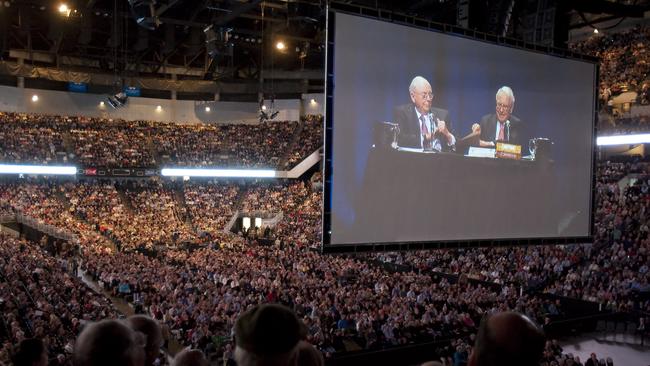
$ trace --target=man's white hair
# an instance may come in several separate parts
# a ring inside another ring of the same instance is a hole
[[[409,87],[409,92],[412,93],[416,91],[416,89],[420,89],[428,85],[430,86],[430,84],[424,77],[420,76],[415,76],[412,80]]]
[[[496,96],[497,98],[499,94],[504,94],[509,97],[513,105],[514,105],[515,101],[515,97],[513,92],[511,88],[507,86],[503,86],[497,91]]]

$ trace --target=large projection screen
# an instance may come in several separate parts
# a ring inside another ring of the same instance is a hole
[[[327,66],[330,79],[328,83],[325,188],[324,247],[366,244],[466,242],[490,240],[529,242],[533,239],[574,238],[590,240],[592,228],[593,159],[597,72],[596,63],[515,48],[455,35],[338,12],[330,12],[329,17]],[[495,151],[498,142],[505,142],[505,158]],[[531,139],[535,139],[535,157],[531,153]]]

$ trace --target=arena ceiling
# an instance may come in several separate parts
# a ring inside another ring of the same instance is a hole
[[[340,7],[382,8],[401,14],[449,24],[457,23],[459,4],[467,3],[471,6],[470,27],[489,33],[499,32],[516,38],[524,15],[539,10],[540,6],[556,6],[555,1],[475,0],[415,0],[399,1],[377,0],[336,1],[314,0],[76,0],[0,0],[0,57],[2,61],[81,72],[100,72],[120,77],[147,77],[186,80],[204,80],[222,82],[262,83],[269,79],[279,83],[286,81],[299,86],[302,92],[321,91],[323,78],[326,4],[333,3]],[[567,0],[557,2],[571,12],[569,27],[602,17],[609,19],[622,16],[637,16],[647,8],[648,1]],[[280,40],[286,48],[280,51],[275,47]]]

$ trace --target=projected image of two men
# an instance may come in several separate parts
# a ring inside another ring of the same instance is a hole
[[[344,244],[528,238],[581,237],[590,235],[595,75],[595,64],[506,47],[450,35],[343,14],[336,12],[334,37],[331,163],[331,220],[331,244]]]

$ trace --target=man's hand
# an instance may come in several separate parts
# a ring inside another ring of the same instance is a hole
[[[449,131],[447,130],[446,123],[445,121],[438,119],[437,120],[437,125],[436,132],[442,134],[446,136],[449,134]]]
[[[474,123],[471,128],[472,132],[473,133],[481,134],[481,129],[480,124],[476,123]]]
[[[495,146],[494,142],[490,141],[487,141],[479,140],[479,143],[480,147],[493,147]]]

